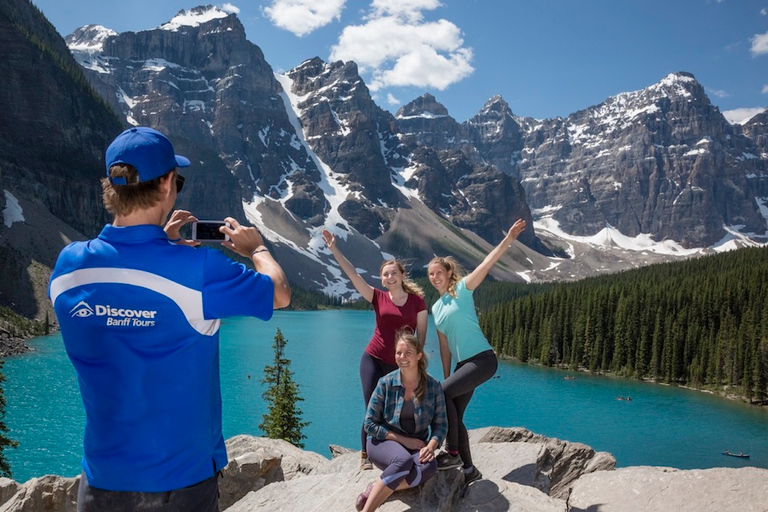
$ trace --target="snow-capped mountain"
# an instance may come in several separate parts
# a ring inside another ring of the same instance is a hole
[[[540,120],[516,117],[501,97],[492,98],[477,116],[460,125],[448,117],[423,116],[416,121],[411,104],[398,112],[398,119],[421,145],[444,147],[455,145],[476,160],[492,164],[521,181],[535,218],[554,218],[564,232],[579,236],[591,236],[609,225],[632,237],[645,233],[657,241],[673,240],[685,247],[707,247],[716,243],[731,229],[765,240],[766,220],[759,210],[766,195],[766,173],[765,129],[758,116],[746,128],[733,127],[710,102],[700,84],[689,73],[673,73],[648,88],[611,97],[601,104],[572,114],[566,118]],[[427,103],[434,104],[434,98],[428,97]],[[440,108],[429,106],[430,112]]]
[[[455,225],[466,228],[495,244],[503,231],[519,215],[531,220],[519,181],[484,165],[472,164],[460,154],[431,162],[423,150],[402,141],[395,118],[375,104],[354,63],[327,63],[312,58],[284,75],[274,75],[258,47],[247,41],[238,18],[211,6],[180,13],[172,21],[152,30],[109,35],[86,26],[66,38],[94,87],[131,124],[150,125],[170,134],[183,154],[191,157],[196,165],[190,171],[189,192],[181,195],[180,202],[201,217],[241,216],[260,227],[284,258],[295,258],[301,268],[301,285],[334,291],[341,274],[328,268],[329,256],[318,235],[324,226],[337,232],[362,267],[375,269],[387,254],[407,258],[418,268],[434,255],[458,246],[458,256],[472,262],[482,254]],[[498,272],[506,277],[515,277],[512,267],[524,268],[510,258],[507,269]],[[524,239],[533,247],[543,249],[530,228]],[[444,175],[438,179],[427,178],[436,173]],[[424,225],[435,226],[423,234]]]
[[[256,45],[248,41],[237,16],[209,6],[185,11],[153,30],[115,34],[102,27],[86,26],[66,38],[92,85],[130,124],[150,125],[168,133],[194,161],[189,189],[179,200],[201,217],[242,216],[261,228],[283,258],[301,268],[299,283],[333,292],[341,279],[318,235],[323,226],[335,231],[358,266],[373,269],[388,254],[411,260],[417,269],[435,254],[455,253],[471,267],[518,216],[530,221],[521,241],[528,247],[499,266],[498,276],[546,280],[554,267],[547,255],[579,252],[571,244],[606,245],[636,252],[646,244],[616,244],[622,237],[675,247],[651,253],[686,255],[689,249],[712,247],[729,238],[763,241],[767,223],[761,209],[766,191],[765,128],[756,119],[742,127],[730,126],[691,74],[674,72],[646,89],[619,94],[598,105],[562,118],[540,120],[515,116],[501,96],[492,97],[474,118],[459,124],[433,96],[427,94],[402,107],[394,117],[376,105],[353,62],[326,63],[314,57],[281,76],[275,74]],[[561,277],[572,278],[637,263],[627,251],[610,263],[557,262]]]

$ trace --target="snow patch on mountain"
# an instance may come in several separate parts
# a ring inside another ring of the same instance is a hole
[[[677,242],[670,240],[659,242],[653,241],[649,234],[641,234],[634,237],[628,237],[612,226],[608,225],[593,236],[581,236],[571,235],[563,231],[557,221],[550,216],[538,219],[534,223],[535,230],[546,231],[562,239],[587,244],[595,247],[616,248],[640,252],[651,252],[659,254],[678,256],[690,256],[699,254],[703,251],[697,248],[693,249],[685,249]]]
[[[214,6],[208,6],[204,7],[198,7],[188,10],[181,10],[170,21],[159,26],[159,29],[171,31],[175,32],[184,27],[196,27],[213,20],[217,19],[226,18],[230,14]]]
[[[24,222],[25,220],[22,209],[16,197],[12,193],[7,190],[4,190],[6,205],[2,213],[5,226],[9,228],[16,222]]]
[[[318,185],[323,191],[330,205],[330,210],[327,215],[326,222],[331,227],[345,227],[334,234],[345,239],[350,229],[348,223],[340,214],[338,210],[340,206],[352,192],[346,186],[342,185],[336,175],[329,166],[317,156],[306,141],[300,120],[301,109],[299,105],[307,96],[300,97],[292,93],[292,79],[286,75],[274,74],[283,89],[280,94],[286,107],[287,114],[300,142],[314,161],[321,173],[321,180]],[[320,227],[314,230],[319,231]]]
[[[118,35],[118,32],[100,25],[87,25],[78,29],[72,34],[66,38],[67,45],[71,51],[88,52],[103,52],[103,45],[107,38]]]

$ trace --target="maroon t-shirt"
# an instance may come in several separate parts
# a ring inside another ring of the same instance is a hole
[[[395,334],[405,327],[409,327],[414,333],[416,331],[417,317],[418,313],[427,309],[424,299],[418,295],[409,293],[404,306],[398,306],[393,303],[388,292],[374,288],[372,303],[375,312],[376,320],[375,330],[373,336],[365,350],[370,355],[395,366]]]

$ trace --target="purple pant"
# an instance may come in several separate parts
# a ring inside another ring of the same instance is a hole
[[[367,451],[369,458],[374,465],[383,470],[381,478],[385,485],[394,491],[404,479],[410,487],[414,487],[436,475],[437,467],[436,459],[426,464],[419,462],[419,450],[409,450],[396,441],[388,440],[383,441],[372,439],[367,439]]]

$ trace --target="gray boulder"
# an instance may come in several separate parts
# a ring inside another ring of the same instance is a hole
[[[583,476],[575,482],[568,503],[570,512],[598,511],[603,512],[629,512],[642,511],[665,512],[743,512],[768,510],[768,470],[754,467],[737,468],[716,468],[701,470],[682,470],[670,468],[641,466],[622,468],[612,471],[600,471]]]
[[[9,478],[0,477],[0,506],[6,503],[10,498],[16,494],[20,486],[17,482]]]
[[[316,453],[305,451],[285,441],[245,435],[238,435],[226,441],[229,462],[223,470],[219,485],[220,496],[219,503],[221,510],[225,510],[249,493],[275,482],[289,481],[296,477],[310,474],[316,472],[318,468],[328,464],[329,460]]]
[[[68,478],[52,475],[47,475],[31,479],[21,485],[16,484],[14,494],[0,506],[0,512],[75,512],[78,486],[80,477]],[[7,483],[4,478],[0,485],[0,494],[4,499],[7,492],[14,490],[14,486]]]
[[[517,470],[513,477],[521,484],[532,486],[551,496],[558,498],[566,498],[571,484],[582,475],[596,471],[615,469],[616,460],[614,456],[606,452],[596,452],[590,447],[584,444],[565,441],[536,434],[524,428],[511,428],[488,427],[470,431],[470,444],[476,444],[480,450],[492,450],[494,447],[487,447],[482,443],[529,443],[536,448],[536,458],[535,463]],[[479,453],[476,457],[473,447],[473,458],[485,462],[485,458]]]

